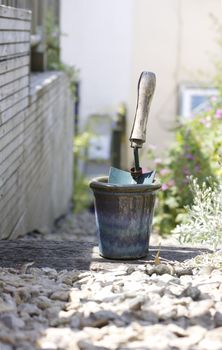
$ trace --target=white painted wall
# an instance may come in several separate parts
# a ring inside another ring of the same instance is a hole
[[[74,65],[80,69],[81,88],[81,101],[80,110],[81,120],[85,119],[88,115],[95,113],[115,113],[120,102],[129,100],[130,84],[130,77],[132,53],[131,49],[132,23],[133,0],[71,0],[61,0],[61,24],[62,32],[68,34],[61,37],[62,56],[62,60],[67,63]]]
[[[216,55],[218,51],[216,43],[216,38],[217,34],[211,18],[211,13],[222,22],[222,9],[220,0],[148,0],[135,0],[134,14],[133,45],[132,51],[133,57],[131,76],[131,93],[129,103],[129,115],[132,115],[135,108],[135,87],[139,75],[142,70],[149,70],[154,71],[157,76],[157,82],[156,89],[149,116],[147,138],[148,142],[157,146],[160,154],[164,151],[174,137],[174,133],[169,131],[175,126],[175,122],[178,111],[178,100],[179,85],[184,82],[211,82],[213,74],[213,64],[212,57]]]
[[[119,102],[124,101],[128,107],[128,123],[129,133],[135,112],[138,79],[142,70],[149,70],[155,72],[157,76],[157,85],[149,116],[147,142],[157,145],[160,154],[165,149],[174,135],[168,131],[174,126],[178,109],[178,99],[179,85],[184,82],[210,82],[213,74],[212,58],[217,54],[216,38],[217,34],[211,18],[212,14],[222,22],[222,0],[100,0],[62,0],[61,7],[62,12],[61,19],[62,31],[69,35],[62,38],[62,58],[66,63],[74,64],[80,68],[81,85],[81,118],[85,118],[90,114],[100,112],[114,112]]]

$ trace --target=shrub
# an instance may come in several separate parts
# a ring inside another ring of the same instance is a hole
[[[210,186],[205,182],[200,186],[197,179],[191,179],[190,187],[194,198],[192,206],[186,208],[187,214],[185,222],[178,226],[172,231],[179,236],[179,240],[184,243],[196,243],[207,244],[216,251],[217,246],[222,243],[222,185],[217,183],[210,184]]]
[[[154,157],[154,153],[149,152],[156,165],[157,172],[162,183],[162,190],[159,195],[159,202],[155,219],[154,224],[157,230],[162,234],[169,234],[176,225],[182,222],[186,214],[184,207],[193,203],[193,195],[188,185],[190,174],[199,180],[200,185],[208,180],[209,177],[217,183],[217,177],[222,175],[222,170],[219,164],[222,152],[222,139],[221,135],[222,129],[222,103],[220,97],[213,97],[210,102],[207,110],[182,123],[178,123],[176,130],[176,138],[175,142],[169,150],[163,160]]]

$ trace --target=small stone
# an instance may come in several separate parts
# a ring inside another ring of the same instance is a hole
[[[49,350],[58,349],[62,349],[79,350],[79,348],[77,344],[77,340],[78,342],[80,337],[72,330],[68,328],[47,328],[43,333],[41,337],[37,339],[37,348],[44,349],[51,349]]]
[[[140,310],[145,301],[145,298],[143,296],[139,296],[135,298],[128,303],[128,308],[131,310],[136,311]]]
[[[127,275],[130,275],[131,274],[136,270],[135,267],[131,266],[129,266],[126,271]]]
[[[0,323],[4,324],[5,326],[11,330],[16,330],[24,327],[25,325],[24,321],[20,318],[19,318],[14,314],[1,314],[0,317]]]
[[[29,304],[25,303],[26,304],[20,304],[18,308],[18,310],[22,316],[23,313],[26,313],[30,315],[31,316],[37,315],[37,317],[40,313],[40,309],[37,306],[33,304]]]
[[[82,318],[80,322],[81,327],[90,327],[101,328],[109,324],[109,318],[105,317],[103,318],[101,317],[97,318],[95,314],[91,314],[90,316],[86,318]]]
[[[151,275],[155,274],[159,275],[170,274],[168,275],[173,275],[175,271],[174,270],[173,266],[172,266],[168,264],[160,264],[158,265],[150,267],[152,268],[147,268],[146,273],[151,276]]]
[[[51,300],[57,300],[67,302],[69,298],[69,293],[68,291],[60,290],[61,291],[57,291],[51,294],[50,297]]]
[[[11,345],[7,344],[4,343],[4,344],[0,342],[0,349],[3,350],[13,350],[13,347]],[[19,348],[17,349],[19,350]]]
[[[203,266],[199,271],[199,275],[211,275],[212,271],[213,271],[214,267],[210,265],[205,265],[207,266]]]
[[[214,304],[213,300],[209,299],[205,299],[207,300],[203,300],[196,302],[191,302],[189,305],[189,317],[193,318],[194,317],[198,316],[202,316],[210,310],[214,305]]]
[[[92,265],[91,263],[90,270],[96,272],[103,271],[104,269],[103,265],[98,263],[93,263]]]
[[[199,299],[201,295],[201,291],[195,286],[190,285],[182,292],[181,296],[190,297],[194,300],[198,300]]]
[[[21,301],[22,302],[26,302],[30,301],[30,299],[31,297],[29,292],[26,287],[20,287],[22,288],[18,288],[17,291],[19,297]]]
[[[79,329],[81,325],[80,318],[80,316],[76,315],[75,315],[71,317],[70,320],[70,327],[73,329]]]
[[[169,344],[171,348],[182,349],[199,349],[199,343],[203,338],[206,333],[206,329],[197,325],[198,326],[194,326],[187,328],[183,333],[183,330],[181,330],[181,335],[177,334],[177,329],[175,333],[174,326],[175,325],[170,325],[169,324],[168,329],[173,331],[173,333],[178,336],[170,341]],[[203,348],[201,347],[200,347],[201,350]]]
[[[179,277],[186,275],[193,275],[193,268],[189,267],[184,267],[176,266],[175,269],[175,274]]]
[[[214,315],[214,319],[215,327],[222,327],[222,313],[218,311],[216,311]]]
[[[14,345],[15,345],[16,341],[15,343],[15,339],[14,334],[13,334],[10,332],[8,332],[0,330],[0,344],[3,343],[9,345],[7,344]]]
[[[52,301],[45,296],[43,295],[38,297],[35,300],[35,302],[38,308],[42,310],[44,310],[50,307],[51,307],[52,303]]]
[[[222,338],[222,327],[218,327],[218,328],[213,329],[206,332],[205,336],[198,344],[200,349],[221,350]]]
[[[137,313],[138,318],[144,321],[146,321],[146,323],[151,324],[155,324],[159,322],[159,319],[156,313],[148,310],[142,310],[144,309],[140,310],[138,314]]]
[[[16,308],[14,306],[6,303],[2,300],[0,298],[0,313],[12,311]]]
[[[106,347],[100,346],[96,346],[91,343],[84,340],[80,340],[78,343],[78,346],[80,350],[108,350],[111,349]]]

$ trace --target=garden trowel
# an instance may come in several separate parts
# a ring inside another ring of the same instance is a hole
[[[147,173],[142,173],[142,169],[139,163],[139,148],[142,148],[143,143],[146,141],[146,129],[149,111],[152,98],[154,93],[156,81],[155,74],[151,72],[142,72],[139,79],[138,86],[138,92],[136,112],[134,120],[133,126],[130,137],[131,146],[134,152],[134,159],[135,165],[130,172],[125,171],[112,167],[110,169],[109,178],[108,182],[114,184],[152,184],[154,180],[155,170]]]

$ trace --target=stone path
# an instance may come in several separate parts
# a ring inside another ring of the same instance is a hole
[[[18,241],[0,242],[0,350],[12,350],[53,349],[76,350],[114,349],[161,350],[165,349],[222,350],[222,271],[209,267],[192,268],[183,261],[188,257],[196,255],[199,251],[194,249],[173,249],[164,242],[161,252],[161,264],[153,265],[157,246],[144,261],[124,262],[107,261],[99,257],[94,234],[95,229],[93,216],[84,213],[84,217],[71,217],[59,222],[53,234],[44,233],[44,240],[39,233],[33,233]],[[183,262],[168,262],[172,254]],[[10,263],[17,261],[17,266]]]

